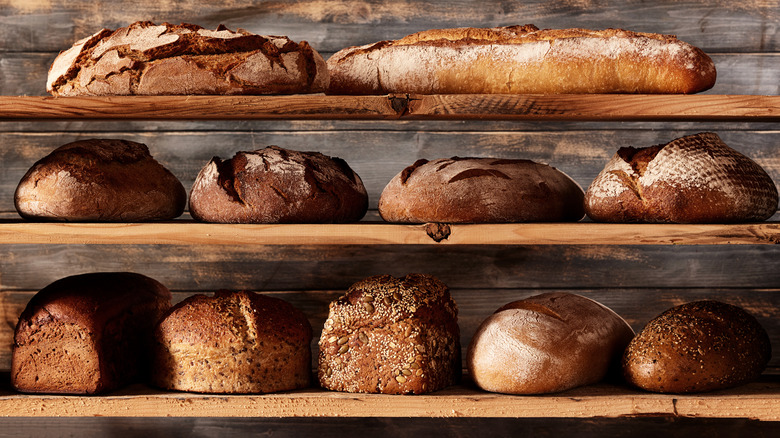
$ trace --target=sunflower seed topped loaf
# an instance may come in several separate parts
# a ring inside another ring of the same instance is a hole
[[[726,223],[766,220],[776,212],[778,205],[778,191],[773,181],[760,165],[727,146],[715,133],[701,133],[676,139],[666,144],[637,149],[632,147],[620,148],[588,188],[585,199],[586,214],[595,221],[614,222]]]
[[[192,187],[189,204],[191,214],[195,219],[207,222],[228,223],[338,223],[359,221],[365,214],[368,207],[368,197],[361,179],[344,160],[314,152],[304,152],[285,149],[275,146],[270,146],[261,150],[237,152],[232,159],[223,160],[216,156],[201,170]]]
[[[323,388],[337,391],[394,394],[420,394],[435,391],[454,384],[461,375],[461,355],[456,305],[450,296],[447,286],[432,276],[420,274],[410,274],[400,279],[387,275],[367,278],[352,285],[345,295],[330,304],[330,310],[319,343],[318,379]]]
[[[509,94],[600,93],[693,93],[712,88],[716,78],[714,63],[703,51],[670,35],[634,32],[620,29],[593,30],[581,29],[539,29],[533,25],[491,28],[459,28],[422,31],[394,41],[383,41],[362,46],[345,48],[333,55],[327,62],[331,74],[329,94],[373,94],[396,93],[446,94],[500,93]]]
[[[209,30],[193,24],[155,24],[144,20],[116,30],[104,29],[75,43],[70,49],[60,53],[50,68],[46,88],[54,96],[145,95],[242,94],[313,93],[324,91],[328,86],[328,73],[323,58],[305,42],[296,43],[283,36],[263,36],[250,33],[244,30],[232,31],[220,25],[216,30]]]
[[[302,312],[283,300],[247,291],[235,291],[219,290],[211,297],[200,295],[191,296],[175,306],[163,316],[155,331],[155,345],[153,383],[161,388],[183,391],[211,393],[268,393],[303,388],[309,386],[311,374],[311,349],[312,331],[310,323]]]

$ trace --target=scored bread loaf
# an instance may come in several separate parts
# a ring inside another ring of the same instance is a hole
[[[314,152],[302,152],[270,146],[261,150],[236,153],[234,157],[224,161],[215,156],[201,171],[194,182],[190,195],[190,213],[195,219],[207,222],[230,223],[338,223],[359,221],[365,214],[368,207],[368,197],[361,179],[344,160]]]
[[[167,23],[159,25],[144,20],[116,30],[104,29],[75,43],[70,49],[60,53],[50,68],[46,88],[54,96],[105,95],[163,95],[312,93],[325,91],[328,86],[327,66],[321,56],[305,42],[296,43],[283,36],[264,36],[252,34],[244,30],[233,32],[221,25],[214,31],[191,24],[174,25]]]
[[[626,346],[632,339],[634,332],[622,318],[610,309],[591,299],[569,293],[546,293],[504,305],[482,323],[475,333],[468,349],[467,364],[470,375],[479,388],[493,392],[516,394],[535,394],[557,392],[600,381],[611,371],[619,371],[620,359]]]
[[[383,41],[362,46],[345,48],[330,57],[327,62],[331,77],[329,94],[372,94],[395,93],[447,94],[499,93],[512,94],[597,93],[693,93],[712,88],[717,77],[713,61],[700,49],[668,35],[635,32],[619,29],[594,30],[580,29],[539,29],[533,25],[484,28],[437,29],[419,32],[394,41]]]
[[[151,156],[146,145],[130,141],[109,139],[91,139],[69,143],[58,148],[34,164],[22,178],[16,190],[14,198],[16,208],[20,215],[26,219],[68,221],[133,222],[172,219],[182,214],[186,203],[186,191],[178,179]]]
[[[454,223],[576,221],[584,217],[583,202],[584,192],[576,182],[562,172],[550,166],[527,160],[488,158],[453,158],[430,161],[422,159],[404,169],[389,182],[381,194],[378,206],[379,213],[387,222],[410,223],[441,222]]]
[[[345,295],[330,304],[329,314],[319,341],[318,379],[323,388],[337,391],[394,394],[421,394],[435,391],[454,384],[461,375],[461,355],[456,305],[450,295],[447,286],[434,277],[421,274],[410,274],[400,279],[387,275],[370,277],[352,285]]]
[[[595,221],[612,222],[728,223],[766,220],[776,212],[778,205],[778,193],[775,184],[763,168],[749,158],[730,148],[715,133],[701,133],[676,139],[666,144],[637,149],[630,147],[621,147],[588,188],[585,200],[586,214]]]
[[[36,393],[90,394],[103,393],[137,381],[143,381],[148,377],[154,325],[170,306],[171,294],[167,288],[151,278],[136,273],[114,272],[75,275],[55,281],[38,292],[30,301],[21,315],[15,330],[11,371],[11,385],[18,391]]]
[[[302,312],[283,300],[247,291],[234,291],[220,290],[212,296],[194,295],[179,303],[163,316],[156,328],[154,361],[152,383],[162,388],[183,391],[211,393],[266,393],[303,388],[309,386],[311,373],[311,349],[312,331],[310,323]]]

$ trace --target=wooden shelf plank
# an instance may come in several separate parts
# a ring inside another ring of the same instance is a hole
[[[245,245],[403,245],[416,244],[485,245],[653,245],[780,244],[780,222],[746,224],[606,224],[585,222],[575,223],[475,224],[448,225],[436,224],[405,225],[369,222],[350,224],[285,224],[263,225],[233,224],[210,224],[184,220],[160,223],[42,223],[18,221],[0,221],[0,244],[115,244],[232,245],[238,243]]]

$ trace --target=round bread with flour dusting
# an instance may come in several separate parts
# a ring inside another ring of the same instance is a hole
[[[621,148],[591,184],[586,194],[586,213],[592,220],[606,222],[689,223],[726,223],[760,221],[766,220],[776,212],[778,205],[778,191],[773,181],[760,165],[727,146],[715,133],[701,133],[676,139],[666,144],[637,149],[632,147]]]
[[[189,206],[192,217],[205,222],[228,223],[341,223],[358,221],[365,215],[368,205],[368,197],[361,179],[344,160],[314,152],[302,152],[271,146],[251,152],[239,152],[231,159],[223,160],[216,156],[202,169],[195,181],[190,194]]]

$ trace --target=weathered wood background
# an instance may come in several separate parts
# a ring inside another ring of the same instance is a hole
[[[770,332],[775,352],[780,351],[780,248],[769,246],[633,246],[627,241],[625,246],[440,247],[356,246],[323,247],[306,245],[277,247],[132,245],[0,245],[0,300],[3,317],[0,329],[0,369],[8,369],[12,329],[30,295],[58,277],[89,271],[129,270],[152,276],[176,291],[176,297],[223,288],[243,288],[273,292],[304,309],[317,330],[322,327],[328,302],[359,278],[385,273],[427,272],[438,276],[452,287],[460,308],[464,346],[481,320],[503,303],[548,290],[567,290],[596,298],[622,315],[637,329],[666,308],[700,298],[714,298],[740,305],[754,314]],[[137,20],[189,22],[212,28],[219,24],[263,34],[279,34],[308,41],[326,57],[343,47],[387,39],[430,28],[472,26],[478,27],[533,23],[540,27],[626,28],[631,30],[672,34],[705,50],[716,62],[719,80],[709,94],[780,94],[780,2],[771,0],[717,1],[566,0],[562,1],[326,1],[123,1],[4,0],[0,2],[0,95],[44,95],[47,68],[60,50],[103,27],[116,28]],[[88,122],[0,122],[0,213],[14,218],[12,193],[21,176],[38,159],[60,144],[83,138],[108,137],[140,141],[188,187],[208,159],[273,144],[295,149],[314,150],[344,158],[364,179],[374,209],[380,192],[390,177],[417,159],[459,155],[525,158],[547,162],[565,171],[586,188],[618,146],[647,146],[696,132],[715,131],[730,145],[758,161],[776,181],[780,181],[780,127],[776,123],[586,122],[386,121]],[[775,353],[771,366],[780,367],[780,354]]]

